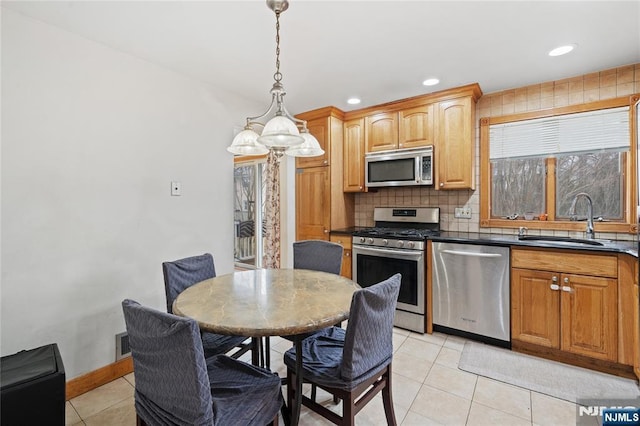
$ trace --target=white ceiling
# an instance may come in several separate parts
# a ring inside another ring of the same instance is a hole
[[[290,7],[281,17],[281,64],[288,108],[292,114],[333,104],[346,111],[475,82],[487,93],[558,79],[640,62],[640,1],[332,1],[290,0]],[[2,1],[2,6],[67,30],[103,44],[221,87],[268,106],[275,67],[275,17],[262,0],[237,1]],[[546,55],[551,48],[568,43],[578,44],[577,49],[569,55],[553,58]],[[429,88],[421,84],[425,78],[437,76],[442,83]],[[355,107],[347,104],[346,99],[354,95],[362,98],[363,103]],[[248,115],[258,114],[264,111],[248,111]]]

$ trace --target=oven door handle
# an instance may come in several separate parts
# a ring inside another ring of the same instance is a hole
[[[357,247],[357,246],[353,249],[358,253],[364,253],[371,252],[369,253],[387,254],[391,253],[401,255],[407,258],[419,258],[423,256],[423,251],[417,250],[399,250],[388,248],[381,249],[369,247]]]
[[[465,256],[473,257],[494,258],[498,257],[502,257],[502,255],[498,253],[484,253],[470,252],[455,250],[442,250],[442,253]]]

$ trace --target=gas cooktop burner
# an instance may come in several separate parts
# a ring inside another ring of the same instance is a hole
[[[356,236],[373,237],[380,237],[395,238],[408,239],[412,238],[417,239],[424,239],[429,236],[439,235],[439,231],[431,229],[394,228],[385,227],[374,227],[359,231],[353,234]]]
[[[361,229],[353,234],[353,244],[386,247],[418,249],[422,249],[428,236],[439,236],[439,208],[427,207],[423,208],[391,207],[375,207],[374,212],[374,227]]]

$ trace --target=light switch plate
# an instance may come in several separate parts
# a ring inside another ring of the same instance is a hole
[[[172,181],[171,184],[171,195],[174,196],[180,196],[181,194],[181,183],[176,181]]]

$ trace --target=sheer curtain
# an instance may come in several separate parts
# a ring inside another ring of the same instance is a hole
[[[263,266],[265,268],[279,268],[280,266],[280,204],[280,164],[278,156],[272,150],[268,153],[266,172],[267,181],[265,210],[266,228],[265,232]]]

